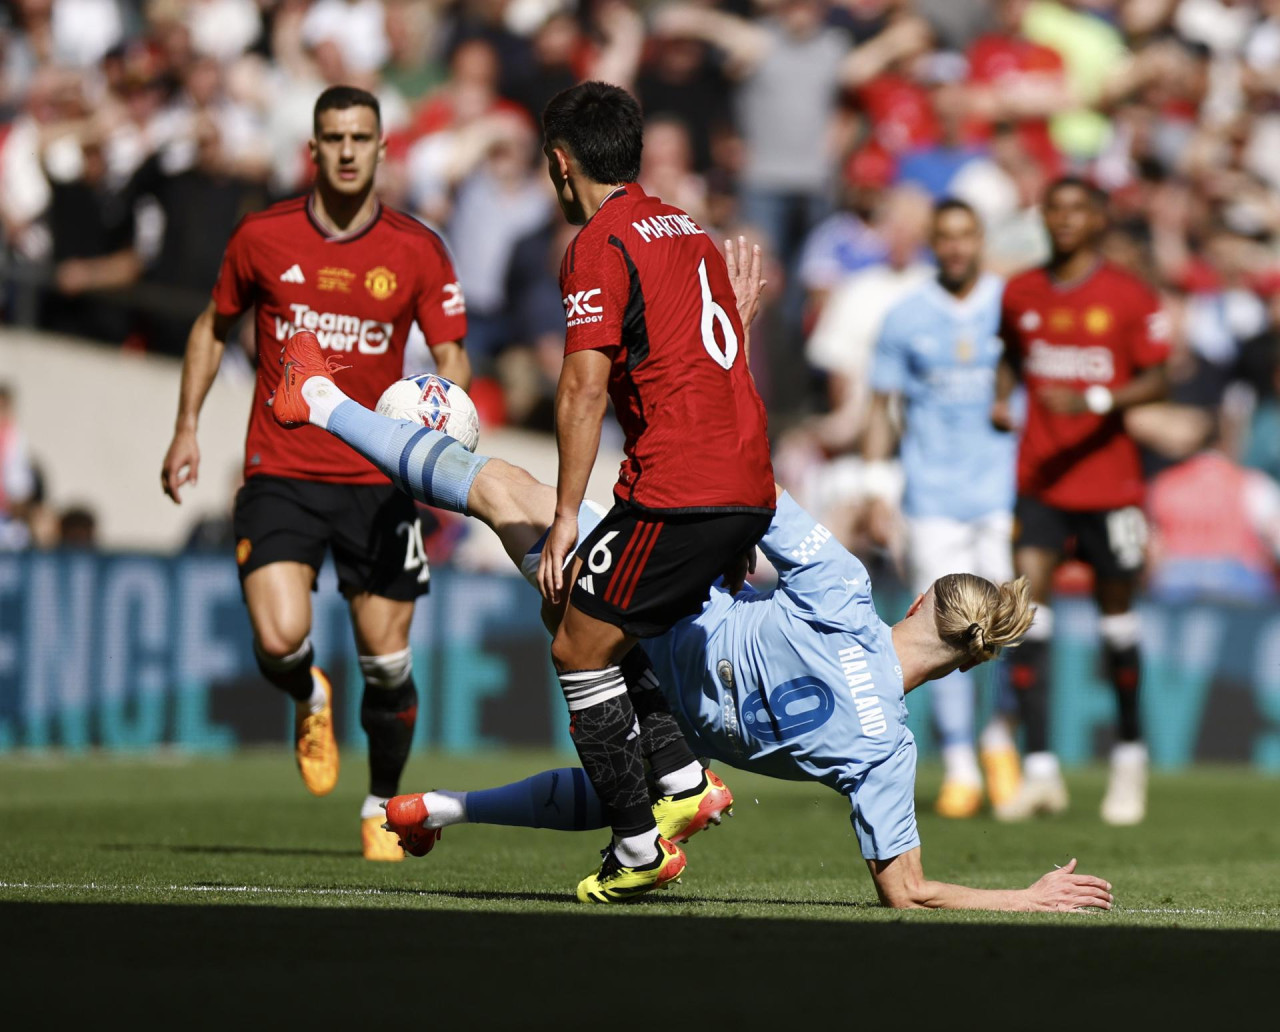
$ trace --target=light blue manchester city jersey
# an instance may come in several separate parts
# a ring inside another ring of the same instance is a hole
[[[700,615],[683,620],[663,636],[643,643],[695,753],[747,770],[789,780],[816,780],[851,798],[854,828],[864,857],[889,859],[919,845],[914,809],[915,742],[907,727],[901,670],[892,645],[891,630],[875,612],[866,568],[785,493],[760,547],[779,572],[779,584],[766,594],[747,589],[734,596],[716,587]]]
[[[995,372],[1003,347],[998,335],[1003,284],[997,276],[983,275],[963,302],[931,280],[892,307],[883,324],[873,359],[871,382],[874,391],[902,395],[906,419],[900,451],[905,481],[903,512],[910,517],[946,517],[964,522],[1014,506],[1016,436],[993,429],[989,417],[994,396]]]

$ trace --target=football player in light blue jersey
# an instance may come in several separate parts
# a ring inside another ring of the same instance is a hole
[[[875,612],[867,570],[780,488],[777,512],[760,546],[778,571],[778,586],[765,593],[742,586],[755,550],[713,590],[702,611],[643,644],[652,667],[644,678],[669,701],[694,749],[727,764],[781,778],[818,781],[850,798],[852,823],[881,901],[890,906],[1031,910],[1068,910],[1111,906],[1110,883],[1075,872],[1075,859],[1022,890],[982,890],[927,880],[923,874],[914,810],[915,744],[906,724],[905,693],[931,679],[987,660],[1018,641],[1033,617],[1025,582],[996,585],[968,573],[950,575],[916,598],[903,620],[890,627]],[[307,373],[298,414],[355,447],[419,500],[478,517],[498,534],[508,554],[534,584],[544,541],[555,512],[555,489],[503,460],[474,456],[442,433],[372,413],[344,395],[327,372]],[[608,818],[582,770],[564,767],[500,788],[468,792],[437,791],[395,798],[387,804],[388,824],[418,856],[432,848],[443,827],[467,822],[577,830],[608,827]],[[750,324],[760,287],[758,259],[741,279],[729,261],[745,326]],[[579,540],[586,539],[603,510],[585,502],[579,514]],[[675,796],[706,792],[705,782]],[[394,815],[413,814],[412,824]]]
[[[915,590],[922,591],[948,572],[968,570],[999,584],[1012,576],[1011,539],[1017,438],[992,426],[989,415],[995,395],[995,376],[1003,346],[998,335],[1003,284],[998,277],[981,272],[983,237],[979,218],[965,202],[944,199],[934,209],[931,239],[939,273],[892,308],[882,326],[871,369],[872,400],[864,446],[871,500],[869,524],[873,538],[887,544],[893,523],[893,487],[898,481],[888,467],[897,439],[891,411],[900,404],[903,425],[900,447],[909,575]],[[959,669],[940,679],[931,696],[946,774],[935,809],[944,817],[973,817],[982,803],[982,779],[974,746],[974,684],[970,673]],[[1008,723],[996,718],[984,730],[982,757],[993,804],[1008,799],[1017,791],[1018,760]]]

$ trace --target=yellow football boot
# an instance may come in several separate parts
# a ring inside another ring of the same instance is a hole
[[[626,867],[619,862],[611,846],[602,851],[603,861],[599,870],[581,881],[577,888],[578,900],[585,903],[622,903],[657,888],[666,886],[678,880],[686,864],[686,857],[681,848],[658,836],[657,843],[660,855],[651,863],[637,868]]]
[[[1021,782],[1021,772],[1019,756],[1016,749],[1011,746],[999,748],[982,748],[979,757],[985,779],[987,794],[993,808],[1006,806],[1018,795]]]
[[[982,791],[980,786],[954,781],[944,781],[935,804],[935,811],[941,817],[955,819],[965,819],[974,817],[980,809],[982,800]]]
[[[298,768],[305,786],[313,795],[322,796],[331,792],[337,783],[339,771],[339,753],[333,728],[332,687],[326,675],[317,667],[311,667],[311,673],[325,692],[325,706],[317,713],[312,713],[304,707],[299,707],[295,722],[295,754]]]
[[[721,779],[711,770],[706,769],[700,789],[677,797],[669,795],[660,797],[653,805],[652,810],[659,834],[670,843],[681,843],[710,825],[720,825],[723,816],[732,816],[733,795]]]

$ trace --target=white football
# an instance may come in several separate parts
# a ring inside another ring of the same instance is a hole
[[[465,390],[448,379],[433,373],[425,373],[401,379],[390,385],[381,396],[375,409],[378,413],[391,418],[409,420],[435,430],[443,432],[454,438],[471,452],[475,451],[479,441],[479,426],[477,410]]]

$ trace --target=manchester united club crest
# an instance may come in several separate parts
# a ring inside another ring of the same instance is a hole
[[[1107,307],[1096,305],[1087,309],[1084,318],[1084,325],[1087,332],[1093,335],[1102,335],[1108,332],[1112,324],[1112,315]]]
[[[423,390],[417,411],[425,427],[438,431],[444,431],[451,411],[444,386],[436,378],[428,380]]]
[[[237,564],[243,566],[248,560],[252,551],[252,542],[247,538],[243,538],[238,541],[236,548],[236,558]]]
[[[365,286],[369,293],[377,300],[387,300],[397,289],[397,278],[394,272],[385,266],[378,266],[368,271],[365,278]]]

